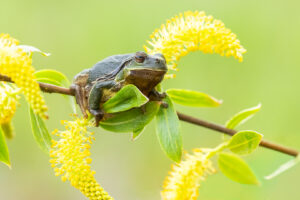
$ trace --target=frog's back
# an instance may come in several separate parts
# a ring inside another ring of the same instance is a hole
[[[125,61],[131,58],[133,54],[124,54],[120,55],[116,55],[108,57],[97,63],[93,66],[90,70],[88,81],[90,83],[96,80],[97,79],[107,76],[123,64],[124,64]]]

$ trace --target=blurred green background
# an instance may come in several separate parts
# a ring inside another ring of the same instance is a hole
[[[190,54],[180,61],[176,79],[164,81],[164,88],[174,87],[202,91],[224,100],[223,106],[216,108],[185,108],[177,105],[178,110],[205,119],[224,124],[229,117],[242,109],[254,106],[261,102],[263,106],[261,112],[239,129],[254,129],[264,134],[265,138],[292,147],[300,149],[299,114],[300,110],[299,73],[300,19],[299,10],[300,2],[293,0],[280,1],[264,0],[253,0],[249,1],[231,0],[224,1],[214,0],[164,0],[142,1],[135,0],[119,1],[115,0],[109,1],[94,0],[82,1],[0,0],[0,32],[7,33],[20,40],[24,44],[32,45],[52,54],[50,57],[34,56],[34,66],[38,69],[50,68],[59,70],[66,74],[70,79],[82,69],[91,67],[96,62],[110,55],[137,51],[141,50],[152,31],[174,15],[187,10],[202,10],[220,20],[237,35],[247,52],[243,63],[217,55],[205,55],[200,52]],[[118,200],[149,200],[160,199],[160,191],[164,178],[169,170],[171,162],[160,149],[152,123],[137,141],[131,143],[129,134],[115,134],[96,128],[96,140],[92,149],[92,168],[97,171],[96,178],[109,193]],[[82,194],[55,176],[48,162],[48,157],[38,148],[31,134],[26,104],[23,99],[14,121],[17,137],[9,142],[12,170],[0,164],[0,200],[61,200],[70,199],[75,200],[84,199]],[[270,150],[260,149],[246,159],[261,179],[262,185],[258,187],[238,184],[228,179],[220,173],[210,176],[201,186],[199,199],[212,200],[263,200],[300,199],[299,187],[300,167],[297,166],[272,180],[266,182],[263,178],[284,162],[288,161],[291,157]],[[188,124],[182,123],[184,148],[188,151],[196,147],[213,147],[222,141],[221,134]],[[61,126],[58,122],[62,119],[70,119],[71,110],[62,96],[53,94],[46,94],[50,117],[48,124],[50,130]]]

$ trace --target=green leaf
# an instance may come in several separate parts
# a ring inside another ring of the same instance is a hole
[[[142,129],[153,119],[157,112],[160,105],[156,102],[148,102],[145,106],[145,107],[144,111],[142,108],[134,108],[130,110],[118,113],[113,114],[100,122],[100,126],[105,129],[109,131],[123,133],[131,133],[135,132],[136,133],[140,131]]]
[[[34,137],[39,146],[45,153],[49,154],[49,151],[51,147],[51,137],[46,126],[44,121],[40,117],[40,116],[35,114],[31,108],[29,108],[31,123],[31,125]]]
[[[11,167],[9,156],[8,148],[6,142],[4,134],[1,128],[0,129],[0,161],[7,165],[7,166]]]
[[[61,83],[53,79],[47,78],[37,78],[37,81],[40,82],[54,85],[58,86],[62,86]]]
[[[277,169],[274,172],[267,176],[265,176],[265,179],[269,180],[277,176],[293,167],[300,162],[300,158],[299,156],[297,157],[296,158],[289,161],[283,164]]]
[[[35,72],[35,74],[34,74],[37,80],[38,81],[39,81],[45,78],[52,80],[53,80],[59,83],[59,86],[69,87],[70,85],[70,83],[67,77],[62,73],[58,71],[49,69],[43,69],[45,70],[40,70]]]
[[[144,126],[143,128],[136,130],[133,131],[132,136],[132,141],[135,141],[144,130]]]
[[[160,107],[160,108],[156,116],[156,130],[159,141],[162,148],[168,157],[178,163],[181,159],[182,153],[182,140],[181,136],[179,119],[173,106],[173,104],[169,97],[167,97],[163,100],[168,104],[168,108],[166,108]]]
[[[10,139],[14,138],[15,134],[13,126],[11,120],[10,122],[1,124],[0,128],[1,127],[4,134],[6,138],[6,139]]]
[[[36,72],[35,73],[36,80],[40,82],[56,85],[57,86],[69,88],[70,86],[70,82],[66,76],[62,73],[58,71],[54,70],[44,69],[45,70],[40,70]],[[63,95],[65,98],[69,100],[71,107],[74,113],[77,113],[76,109],[76,105],[74,97],[67,95]]]
[[[215,107],[219,106],[222,102],[221,100],[217,100],[217,99],[204,93],[195,91],[180,89],[168,89],[166,92],[172,100],[173,101],[176,103],[187,106],[200,107]]]
[[[237,154],[243,155],[244,154],[249,154],[255,150],[258,146],[263,136],[263,135],[254,131],[241,131],[232,136],[232,137],[229,141],[227,148],[228,148],[233,152]]]
[[[258,185],[259,183],[254,173],[251,169],[246,162],[239,157],[237,155],[223,152],[222,151],[219,155],[218,162],[219,167],[222,173],[230,179],[236,182],[244,184],[253,184]]]
[[[142,93],[140,91],[136,86],[129,84],[131,85],[127,85],[124,87],[119,91],[111,98],[103,104],[103,109],[104,109],[106,113],[113,113],[125,111],[135,107],[139,107],[143,105],[148,102],[148,98]]]
[[[226,123],[226,127],[230,129],[233,129],[237,127],[237,126],[242,124],[251,118],[256,113],[260,110],[261,106],[261,104],[258,105],[258,106],[251,108],[243,110],[235,115]]]
[[[20,48],[25,52],[31,54],[35,52],[42,54],[44,56],[50,56],[50,53],[47,53],[43,52],[39,49],[35,47],[27,45],[18,45],[18,48]]]

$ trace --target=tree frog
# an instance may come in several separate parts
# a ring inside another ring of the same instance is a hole
[[[133,84],[146,96],[153,101],[161,101],[166,96],[165,93],[159,93],[155,88],[163,79],[165,74],[167,71],[166,60],[162,54],[149,55],[143,52],[136,52],[136,53],[117,55],[110,56],[95,64],[92,68],[84,70],[75,76],[71,87],[74,91],[76,100],[84,116],[87,117],[87,110],[95,117],[96,125],[97,127],[104,114],[103,108],[101,110],[101,105],[113,96],[118,91],[127,84]],[[166,107],[168,105],[162,104]]]

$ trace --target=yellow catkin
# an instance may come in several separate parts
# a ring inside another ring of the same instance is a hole
[[[1,83],[0,81],[0,125],[3,124],[7,124],[11,122],[11,120],[15,113],[18,103],[19,95],[18,97],[19,91],[19,89],[17,89],[11,85],[5,83]]]
[[[210,160],[207,158],[207,154],[200,149],[195,149],[192,154],[185,154],[185,160],[183,160],[179,163],[172,166],[172,170],[166,178],[163,186],[163,190],[161,193],[163,200],[196,200],[198,196],[198,191],[200,186],[200,182],[204,180],[207,175],[212,173],[215,171]]]
[[[91,200],[112,200],[113,198],[108,195],[95,179],[94,176],[95,172],[91,170],[89,164],[93,161],[90,157],[90,145],[94,139],[93,134],[86,129],[89,124],[88,119],[80,119],[78,118],[73,121],[61,121],[65,126],[66,130],[62,131],[54,130],[53,134],[61,138],[57,141],[52,141],[52,148],[50,152],[50,157],[52,158],[50,161],[51,165],[54,169],[55,175],[60,176],[62,181],[69,181],[73,187],[78,189],[87,197]]]
[[[7,34],[0,34],[0,74],[10,77],[21,90],[21,91],[25,96],[35,113],[39,114],[42,118],[48,118],[46,113],[47,109],[44,99],[42,95],[38,84],[35,80],[34,72],[34,68],[32,66],[32,60],[30,56],[20,48],[18,48],[18,41]]]
[[[223,56],[232,56],[240,61],[243,61],[243,55],[246,51],[240,43],[235,34],[231,32],[231,30],[226,28],[224,24],[219,20],[213,19],[213,16],[207,16],[204,12],[194,11],[196,12],[188,11],[174,17],[170,20],[167,20],[166,24],[163,24],[160,29],[155,30],[150,37],[152,41],[148,41],[149,46],[144,47],[149,54],[161,53],[165,56],[169,69],[173,69],[176,70],[177,62],[183,56],[190,52],[199,50],[205,53],[217,53]]]

